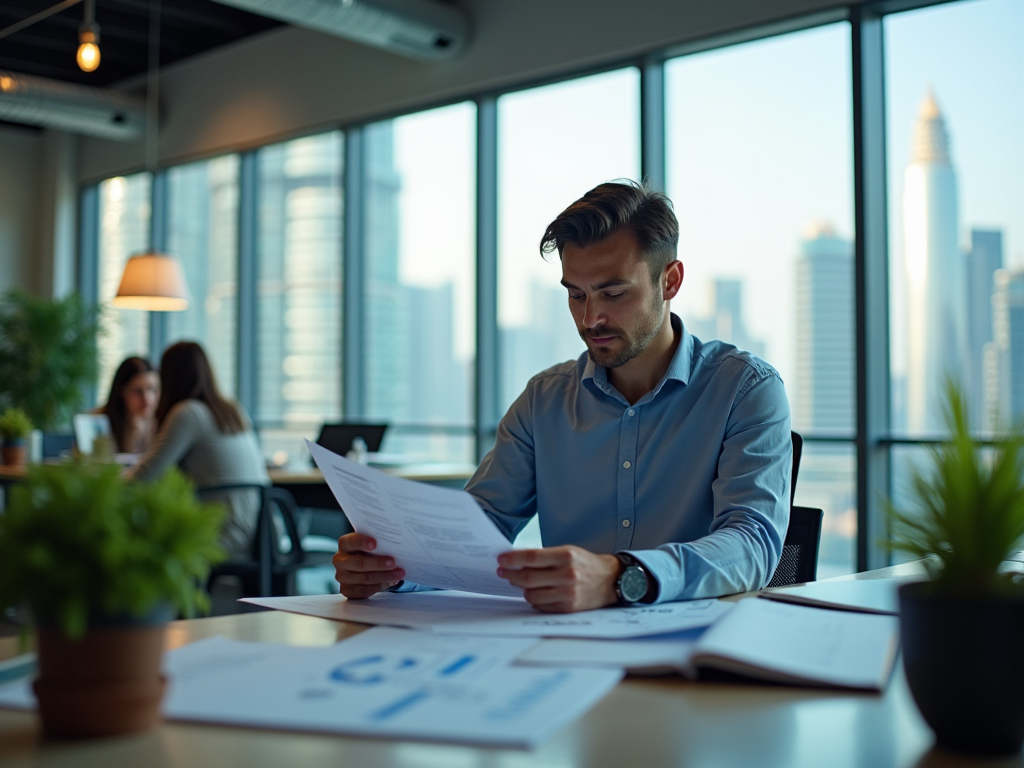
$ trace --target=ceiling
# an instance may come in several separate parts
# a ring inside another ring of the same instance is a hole
[[[93,73],[82,72],[75,63],[78,29],[83,20],[84,3],[80,3],[0,40],[0,69],[88,85],[104,86],[147,71],[150,0],[96,0],[95,18],[100,27],[101,64]],[[160,5],[160,64],[165,65],[278,26],[281,22],[208,0],[163,0]],[[0,4],[0,30],[56,4],[59,0],[3,0]]]

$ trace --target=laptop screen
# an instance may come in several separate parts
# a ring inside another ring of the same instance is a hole
[[[379,451],[387,424],[371,424],[343,423],[329,424],[324,423],[316,443],[344,457],[352,448],[352,444],[356,437],[361,437],[366,444],[368,452],[375,452]]]

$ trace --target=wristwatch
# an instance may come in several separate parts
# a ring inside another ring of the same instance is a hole
[[[637,559],[626,553],[622,552],[614,554],[620,560],[620,570],[614,586],[619,605],[624,606],[633,605],[637,603],[652,603],[656,599],[658,588],[657,582]]]

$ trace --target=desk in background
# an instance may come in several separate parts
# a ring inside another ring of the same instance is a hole
[[[427,768],[442,766],[489,766],[495,768],[620,768],[624,766],[716,768],[953,768],[963,766],[1024,767],[1024,758],[995,762],[974,761],[931,751],[931,734],[915,709],[900,664],[884,696],[758,685],[687,682],[678,678],[626,679],[586,715],[532,752],[174,723],[135,736],[92,742],[42,742],[34,714],[0,710],[0,762],[6,768],[95,768],[118,765],[160,768],[268,768],[292,764],[310,768],[348,766]],[[170,623],[168,648],[219,634],[233,639],[324,646],[364,630],[363,626],[273,611]],[[900,566],[846,578],[879,578],[909,573],[914,566]],[[0,660],[15,653],[15,639],[0,640]]]

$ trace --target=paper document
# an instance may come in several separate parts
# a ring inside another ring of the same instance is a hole
[[[521,596],[522,591],[497,576],[497,556],[513,547],[468,493],[395,477],[351,461],[307,440],[309,450],[355,531],[372,536],[378,542],[374,554],[393,556],[410,581],[425,586],[495,595]]]
[[[808,606],[860,612],[894,615],[898,613],[897,587],[906,581],[919,580],[920,576],[903,579],[877,579],[811,582],[800,586],[777,588],[763,591],[759,596],[766,599]]]
[[[771,682],[882,691],[888,683],[898,647],[898,623],[893,617],[808,608],[746,598],[702,634],[695,631],[639,640],[614,641],[582,640],[544,640],[521,656],[518,663],[557,667],[572,666],[614,667],[643,672],[675,671],[695,679],[705,670],[724,671]]]
[[[429,628],[444,634],[538,637],[576,637],[615,638],[636,637],[707,626],[731,609],[732,603],[715,600],[686,601],[624,608],[616,607],[569,614],[540,613],[522,599],[483,596],[450,591],[448,592],[382,593],[365,600],[348,600],[340,595],[263,598],[244,598],[244,602],[284,611],[369,624]]]
[[[522,747],[534,746],[584,713],[616,684],[622,673],[610,670],[539,669],[512,666],[510,661],[533,642],[519,639],[473,639],[443,637],[420,631],[376,627],[329,648],[306,648],[238,642],[217,638],[188,645],[167,654],[172,684],[164,709],[168,719],[397,738]]]

